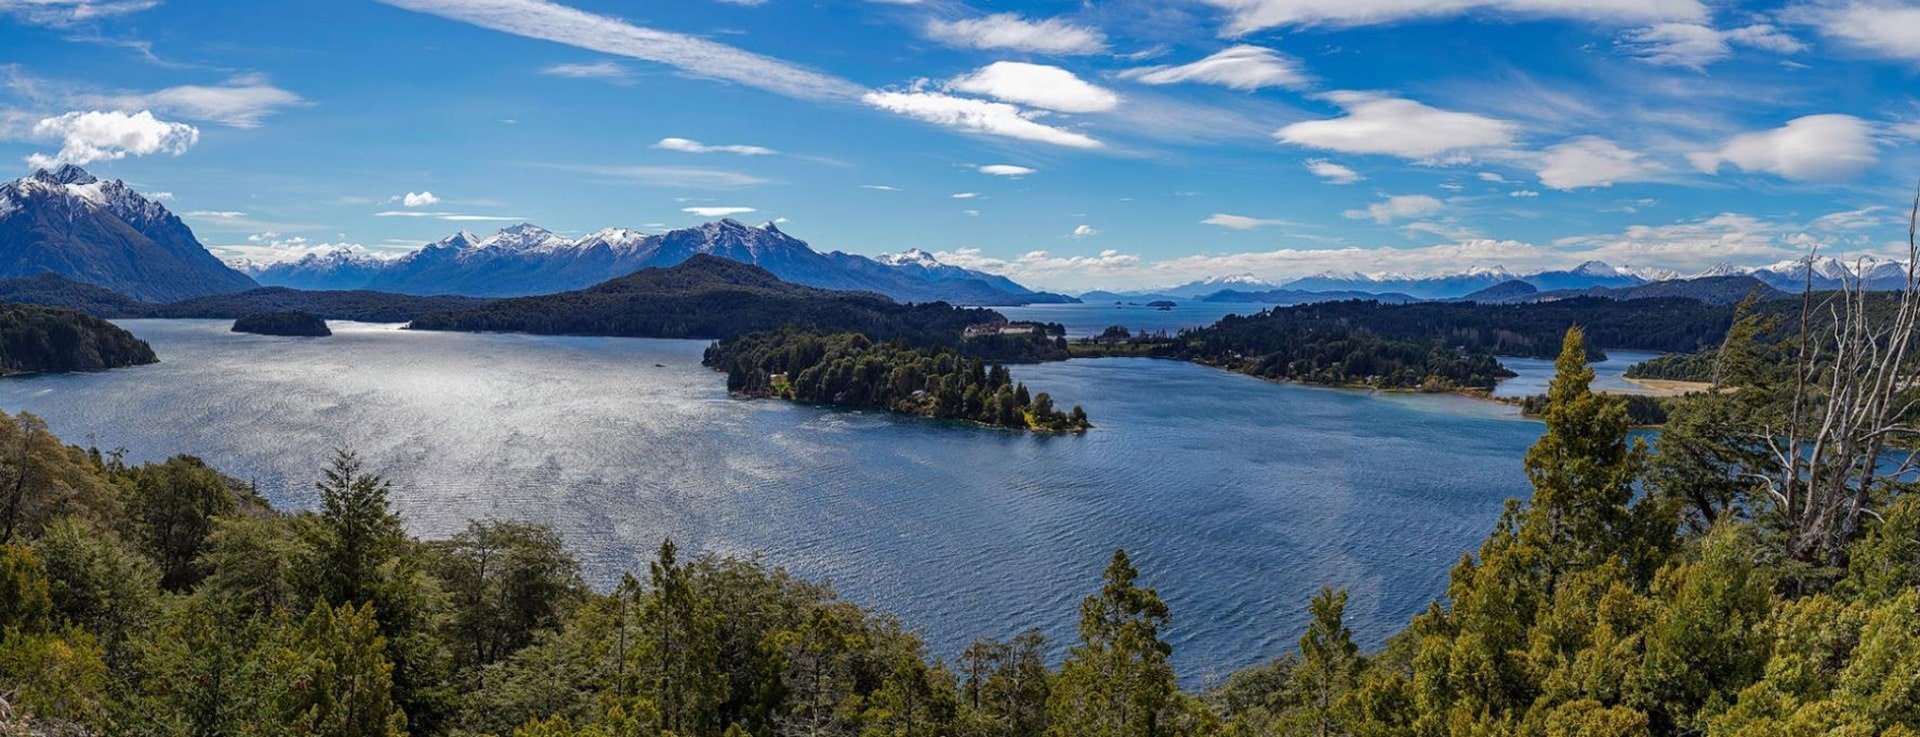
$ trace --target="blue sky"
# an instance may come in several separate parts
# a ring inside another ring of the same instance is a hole
[[[1617,265],[1696,271],[1719,262],[1762,265],[1819,247],[1832,254],[1896,254],[1920,161],[1920,4],[1910,0],[1156,0],[1066,2],[715,0],[418,0],[240,3],[205,0],[0,0],[0,157],[17,176],[36,164],[70,160],[157,193],[221,254],[271,260],[339,246],[393,254],[461,228],[484,232],[522,220],[574,235],[609,226],[654,230],[693,225],[725,212],[747,222],[771,221],[820,248],[874,254],[916,247],[1045,288],[1138,287],[1246,271],[1272,280],[1324,271],[1433,273],[1496,264],[1520,271],[1601,258]]]

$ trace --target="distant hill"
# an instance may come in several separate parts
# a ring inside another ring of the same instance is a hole
[[[290,312],[310,313],[325,319],[372,322],[406,322],[425,314],[478,307],[489,303],[488,299],[453,296],[426,296],[398,294],[366,290],[298,290],[281,287],[265,287],[238,293],[198,298],[147,307],[141,316],[167,318],[235,319],[256,314]]]
[[[488,303],[488,299],[452,296],[420,296],[361,290],[335,291],[301,290],[279,287],[262,287],[240,292],[181,300],[160,304],[142,302],[110,290],[48,273],[0,281],[0,302],[31,304],[70,309],[103,318],[184,318],[231,319],[254,314],[291,311],[312,313],[328,319],[379,322],[405,322],[427,313],[472,307]]]
[[[342,251],[307,256],[296,262],[248,267],[262,283],[310,289],[368,289],[413,294],[455,294],[495,297],[524,296],[580,289],[647,268],[671,266],[703,254],[760,266],[786,281],[825,289],[873,291],[900,301],[998,305],[1076,301],[1070,297],[1032,291],[1004,277],[945,264],[919,249],[875,259],[841,252],[821,253],[770,223],[756,227],[727,219],[653,235],[625,229],[604,229],[574,240],[530,224],[515,225],[485,237],[459,232],[398,258],[384,259]]]
[[[1409,295],[1391,292],[1383,293],[1374,293],[1350,291],[1321,292],[1286,289],[1274,289],[1261,291],[1222,290],[1205,296],[1198,301],[1210,303],[1249,303],[1254,304],[1293,305],[1357,299],[1376,301],[1387,304],[1401,304],[1420,301]]]
[[[0,302],[30,304],[74,310],[98,317],[111,318],[139,317],[151,310],[152,306],[103,287],[74,281],[53,273],[42,273],[32,276],[0,280]]]
[[[0,279],[51,273],[147,301],[163,301],[239,291],[257,286],[251,278],[225,265],[202,246],[187,226],[158,202],[142,196],[121,181],[101,181],[79,167],[69,165],[35,173],[0,186]]]
[[[153,363],[158,360],[148,344],[105,320],[75,311],[23,304],[0,304],[0,375],[23,373],[96,370]]]
[[[1515,280],[1469,295],[1458,300],[1494,304],[1538,303],[1586,297],[1625,300],[1672,298],[1692,299],[1715,305],[1733,304],[1756,292],[1762,300],[1783,298],[1791,295],[1767,284],[1754,276],[1734,275],[1670,280],[1620,288],[1598,287],[1549,291],[1539,291],[1526,282]]]
[[[1487,304],[1495,304],[1519,301],[1530,301],[1540,293],[1539,289],[1526,281],[1514,279],[1479,290],[1457,299],[1457,301]]]
[[[546,295],[505,299],[474,308],[428,314],[413,320],[410,327],[423,330],[485,331],[672,338],[724,338],[791,325],[808,326],[831,332],[861,332],[879,341],[899,338],[936,343],[951,343],[967,325],[1003,320],[991,310],[956,308],[943,303],[902,304],[877,293],[833,291],[784,282],[767,269],[718,256],[698,254],[673,267],[647,269],[582,290]]]

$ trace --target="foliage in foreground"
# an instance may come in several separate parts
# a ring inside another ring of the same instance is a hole
[[[1801,546],[1803,518],[1774,507],[1747,474],[1768,471],[1740,444],[1772,416],[1780,392],[1764,383],[1772,361],[1736,330],[1720,353],[1725,373],[1742,391],[1689,397],[1656,453],[1628,434],[1631,421],[1619,400],[1592,393],[1582,334],[1568,333],[1544,410],[1546,432],[1524,459],[1533,497],[1512,502],[1478,551],[1462,556],[1443,595],[1377,652],[1361,653],[1345,623],[1346,593],[1329,588],[1313,599],[1298,649],[1199,695],[1180,690],[1169,666],[1172,613],[1123,551],[1115,553],[1098,590],[1082,602],[1078,638],[1055,669],[1038,634],[978,643],[943,665],[897,622],[835,598],[828,589],[746,560],[683,557],[667,542],[647,571],[603,593],[587,591],[560,540],[542,526],[480,521],[447,541],[410,539],[386,504],[389,487],[344,453],[323,474],[317,511],[282,515],[190,457],[136,467],[61,445],[31,416],[0,420],[1,478],[22,478],[0,509],[0,685],[18,722],[0,728],[145,735],[491,735],[521,737],[860,735],[1119,737],[1291,735],[1855,735],[1920,733],[1920,498],[1895,479],[1869,476],[1869,522],[1815,550]]]

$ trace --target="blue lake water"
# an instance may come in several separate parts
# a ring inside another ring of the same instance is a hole
[[[160,353],[159,365],[88,374],[34,376],[0,381],[0,407],[41,413],[67,441],[125,448],[135,461],[189,452],[258,485],[276,505],[312,505],[312,479],[334,446],[350,445],[396,483],[393,502],[416,534],[442,536],[481,516],[553,523],[601,585],[644,565],[665,535],[695,550],[757,556],[806,576],[831,578],[846,597],[895,614],[925,635],[933,654],[950,660],[971,640],[1038,626],[1059,644],[1072,639],[1078,600],[1092,590],[1113,547],[1125,546],[1172,606],[1176,666],[1190,683],[1203,684],[1291,649],[1304,625],[1306,601],[1323,585],[1349,587],[1354,629],[1368,645],[1380,642],[1443,590],[1447,569],[1489,531],[1504,499],[1528,493],[1519,459],[1541,430],[1503,405],[1451,396],[1384,395],[1283,385],[1185,363],[1144,359],[1097,359],[1015,367],[1015,377],[1088,410],[1098,429],[1083,435],[1048,437],[864,412],[730,398],[720,375],[699,366],[703,342],[412,332],[390,326],[335,323],[336,336],[316,339],[233,334],[219,321],[123,321]]]
[[[1062,323],[1067,329],[1067,336],[1076,338],[1097,335],[1111,325],[1121,325],[1136,333],[1165,331],[1171,335],[1181,329],[1209,326],[1228,314],[1250,315],[1268,309],[1269,305],[1183,301],[1166,310],[1146,306],[1142,303],[1118,304],[1111,303],[1047,304],[992,308],[1012,320]]]

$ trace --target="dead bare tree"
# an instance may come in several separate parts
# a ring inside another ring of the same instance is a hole
[[[1797,345],[1792,368],[1794,385],[1788,410],[1777,426],[1764,428],[1759,435],[1772,456],[1772,467],[1752,473],[1764,483],[1772,523],[1779,526],[1789,557],[1816,566],[1843,566],[1846,545],[1860,535],[1865,518],[1872,516],[1889,480],[1907,476],[1920,460],[1907,441],[1920,436],[1912,421],[1920,403],[1920,353],[1913,344],[1920,318],[1920,195],[1917,191],[1910,214],[1905,282],[1895,294],[1872,291],[1865,261],[1842,273],[1838,290],[1815,294],[1813,279],[1813,254],[1809,254]]]

